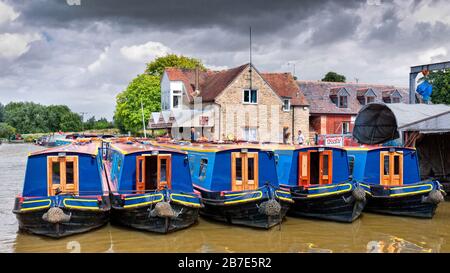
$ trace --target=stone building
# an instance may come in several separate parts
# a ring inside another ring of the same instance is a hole
[[[296,138],[300,129],[307,139],[309,128],[309,104],[290,73],[260,73],[252,64],[245,64],[238,67],[220,71],[170,68],[165,69],[161,81],[161,99],[162,111],[158,113],[153,113],[149,123],[149,128],[170,128],[172,137],[176,139],[190,139],[191,126],[195,128],[197,138],[202,136],[208,139],[217,141],[231,139],[260,142],[292,143]]]

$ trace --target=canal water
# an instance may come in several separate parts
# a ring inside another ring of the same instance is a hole
[[[199,223],[190,228],[167,235],[161,235],[121,228],[109,225],[94,231],[57,240],[17,232],[18,224],[12,212],[15,195],[21,192],[28,153],[43,148],[29,144],[1,144],[0,149],[0,252],[231,252],[391,252],[450,252],[450,201],[440,205],[434,218],[430,220],[386,216],[364,213],[363,217],[351,224],[345,224],[316,220],[301,219],[289,217],[279,226],[267,231],[221,224],[200,218]]]

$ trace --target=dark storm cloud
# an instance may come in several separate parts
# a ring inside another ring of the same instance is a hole
[[[218,27],[246,33],[247,26],[251,25],[263,32],[272,32],[306,19],[330,5],[338,6],[342,9],[351,9],[357,7],[366,0],[356,0],[352,1],[344,0],[324,0],[320,1],[312,0],[271,1],[263,0],[189,0],[184,1],[166,0],[141,1],[135,0],[126,1],[122,0],[81,0],[81,6],[69,5],[63,0],[43,1],[45,0],[29,1],[22,0],[14,3],[21,11],[28,22],[35,24],[62,26],[72,23],[79,23],[96,20],[103,20],[114,21],[123,26],[144,24],[164,29],[177,30],[191,28]]]

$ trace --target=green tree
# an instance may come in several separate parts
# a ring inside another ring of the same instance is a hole
[[[16,129],[13,127],[6,123],[0,123],[0,138],[9,138],[16,133]]]
[[[344,82],[346,81],[346,77],[335,72],[331,71],[329,72],[328,72],[322,80],[322,81],[327,82]]]
[[[141,99],[144,107],[144,119],[147,124],[151,112],[160,111],[160,78],[157,76],[142,74],[131,81],[126,90],[117,95],[116,102],[116,108],[114,118],[116,126],[125,131],[130,131],[136,133],[142,129]]]
[[[0,122],[3,122],[4,118],[4,110],[5,112],[4,107],[4,106],[1,102],[0,105]]]
[[[94,125],[94,129],[98,130],[107,129],[113,128],[113,124],[110,122],[105,118],[100,118],[98,121],[97,119]]]
[[[427,76],[420,79],[421,82],[426,79],[433,85],[433,90],[431,95],[431,99],[432,103],[437,104],[450,104],[450,70],[441,70],[432,72]]]
[[[191,58],[180,55],[173,54],[169,54],[163,57],[159,57],[147,64],[147,69],[146,67],[145,73],[150,75],[157,76],[161,76],[163,73],[165,68],[170,67],[184,68],[193,69],[198,67],[202,70],[207,69],[203,65],[199,59]]]

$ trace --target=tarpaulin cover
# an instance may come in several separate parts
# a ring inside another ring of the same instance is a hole
[[[422,97],[424,101],[429,101],[430,97],[432,93],[432,85],[426,80],[419,84],[416,89],[417,93],[419,93]]]
[[[423,104],[410,104],[396,103],[392,104],[376,103],[370,103],[362,108],[357,115],[353,132],[353,136],[357,139],[359,143],[366,144],[380,144],[390,140],[396,139],[400,137],[399,131],[403,128],[409,128],[412,124],[426,122],[435,127],[435,131],[442,131],[449,128],[448,124],[436,123],[434,117],[440,117],[444,114],[450,112],[450,106],[441,104],[437,105]],[[434,128],[427,128],[431,130]],[[445,122],[450,123],[450,121]]]

